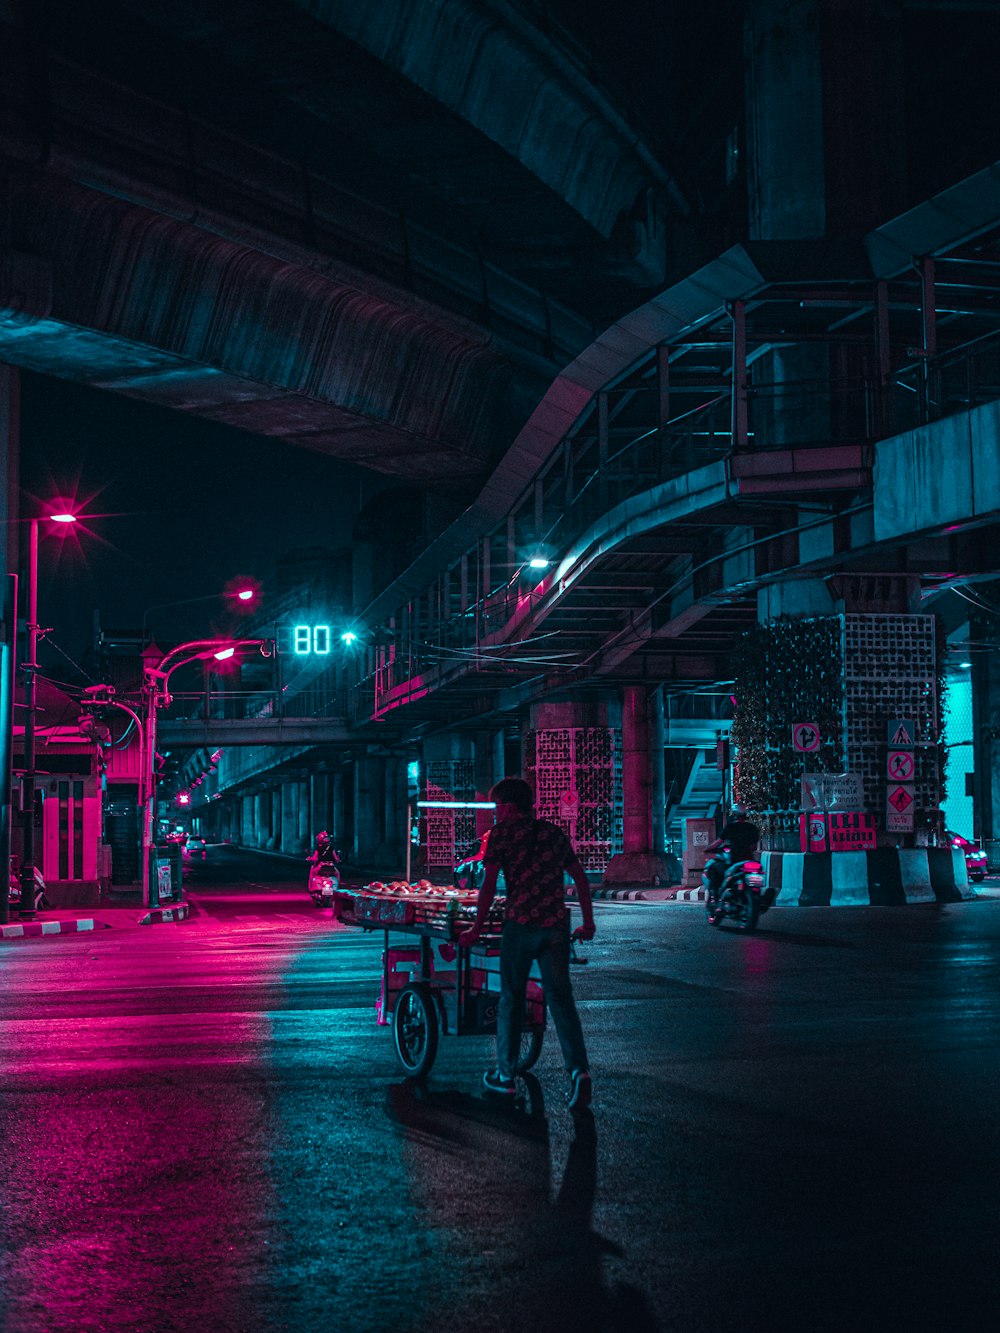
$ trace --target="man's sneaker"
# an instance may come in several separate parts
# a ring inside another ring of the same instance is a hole
[[[498,1069],[491,1069],[484,1074],[483,1083],[487,1091],[497,1094],[514,1096],[516,1090],[514,1079],[504,1079]]]
[[[575,1110],[582,1109],[590,1105],[592,1097],[592,1083],[589,1071],[576,1069],[572,1071],[570,1076],[571,1086],[568,1102],[569,1110]]]

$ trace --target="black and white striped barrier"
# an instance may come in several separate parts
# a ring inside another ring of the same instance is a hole
[[[894,906],[917,903],[954,902],[976,897],[969,885],[964,853],[952,848],[921,848],[913,849],[880,848],[868,851],[823,853],[764,852],[761,858],[768,888],[775,888],[778,905],[823,906],[853,905]]]

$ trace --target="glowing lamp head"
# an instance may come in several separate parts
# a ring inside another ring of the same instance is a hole
[[[188,805],[190,802],[190,797],[188,793],[180,793],[177,798],[179,805]]]
[[[254,590],[251,588],[244,588],[237,592],[237,599],[243,602],[248,602],[252,600],[254,596]]]
[[[215,652],[213,655],[216,660],[222,661],[233,657],[235,653],[235,647],[228,647]]]
[[[75,523],[77,519],[75,514],[68,512],[51,513],[47,517],[54,522],[66,525]]]
[[[353,631],[346,631],[340,635],[341,640],[345,645],[349,646],[353,644],[357,641],[358,637],[357,633]]]
[[[542,570],[548,568],[550,562],[545,556],[533,556],[529,561],[529,568],[536,570]]]

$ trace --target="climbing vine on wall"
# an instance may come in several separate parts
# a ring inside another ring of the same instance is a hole
[[[843,688],[842,622],[839,617],[796,618],[782,617],[747,631],[736,648],[734,670],[734,716],[731,739],[738,755],[733,795],[738,806],[753,816],[798,810],[805,756],[792,749],[792,727],[799,722],[817,722],[821,738],[820,749],[807,757],[809,772],[836,772],[842,770],[843,736],[842,708]]]

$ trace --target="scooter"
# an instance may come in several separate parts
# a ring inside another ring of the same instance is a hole
[[[740,932],[749,933],[755,930],[760,916],[772,905],[775,895],[774,888],[765,889],[765,879],[761,863],[753,859],[743,859],[729,862],[729,850],[725,849],[706,866],[703,878],[707,891],[707,913],[709,924],[719,928],[728,919]],[[718,877],[719,870],[723,872],[720,884]],[[717,863],[720,859],[725,863],[721,867]]]
[[[49,909],[50,904],[45,894],[46,884],[38,866],[34,866],[34,911]],[[20,873],[17,867],[11,864],[9,880],[8,902],[11,907],[20,907],[21,901],[21,892]]]
[[[336,863],[329,860],[315,862],[309,866],[308,891],[316,906],[333,906],[334,897],[340,885],[340,873]]]

